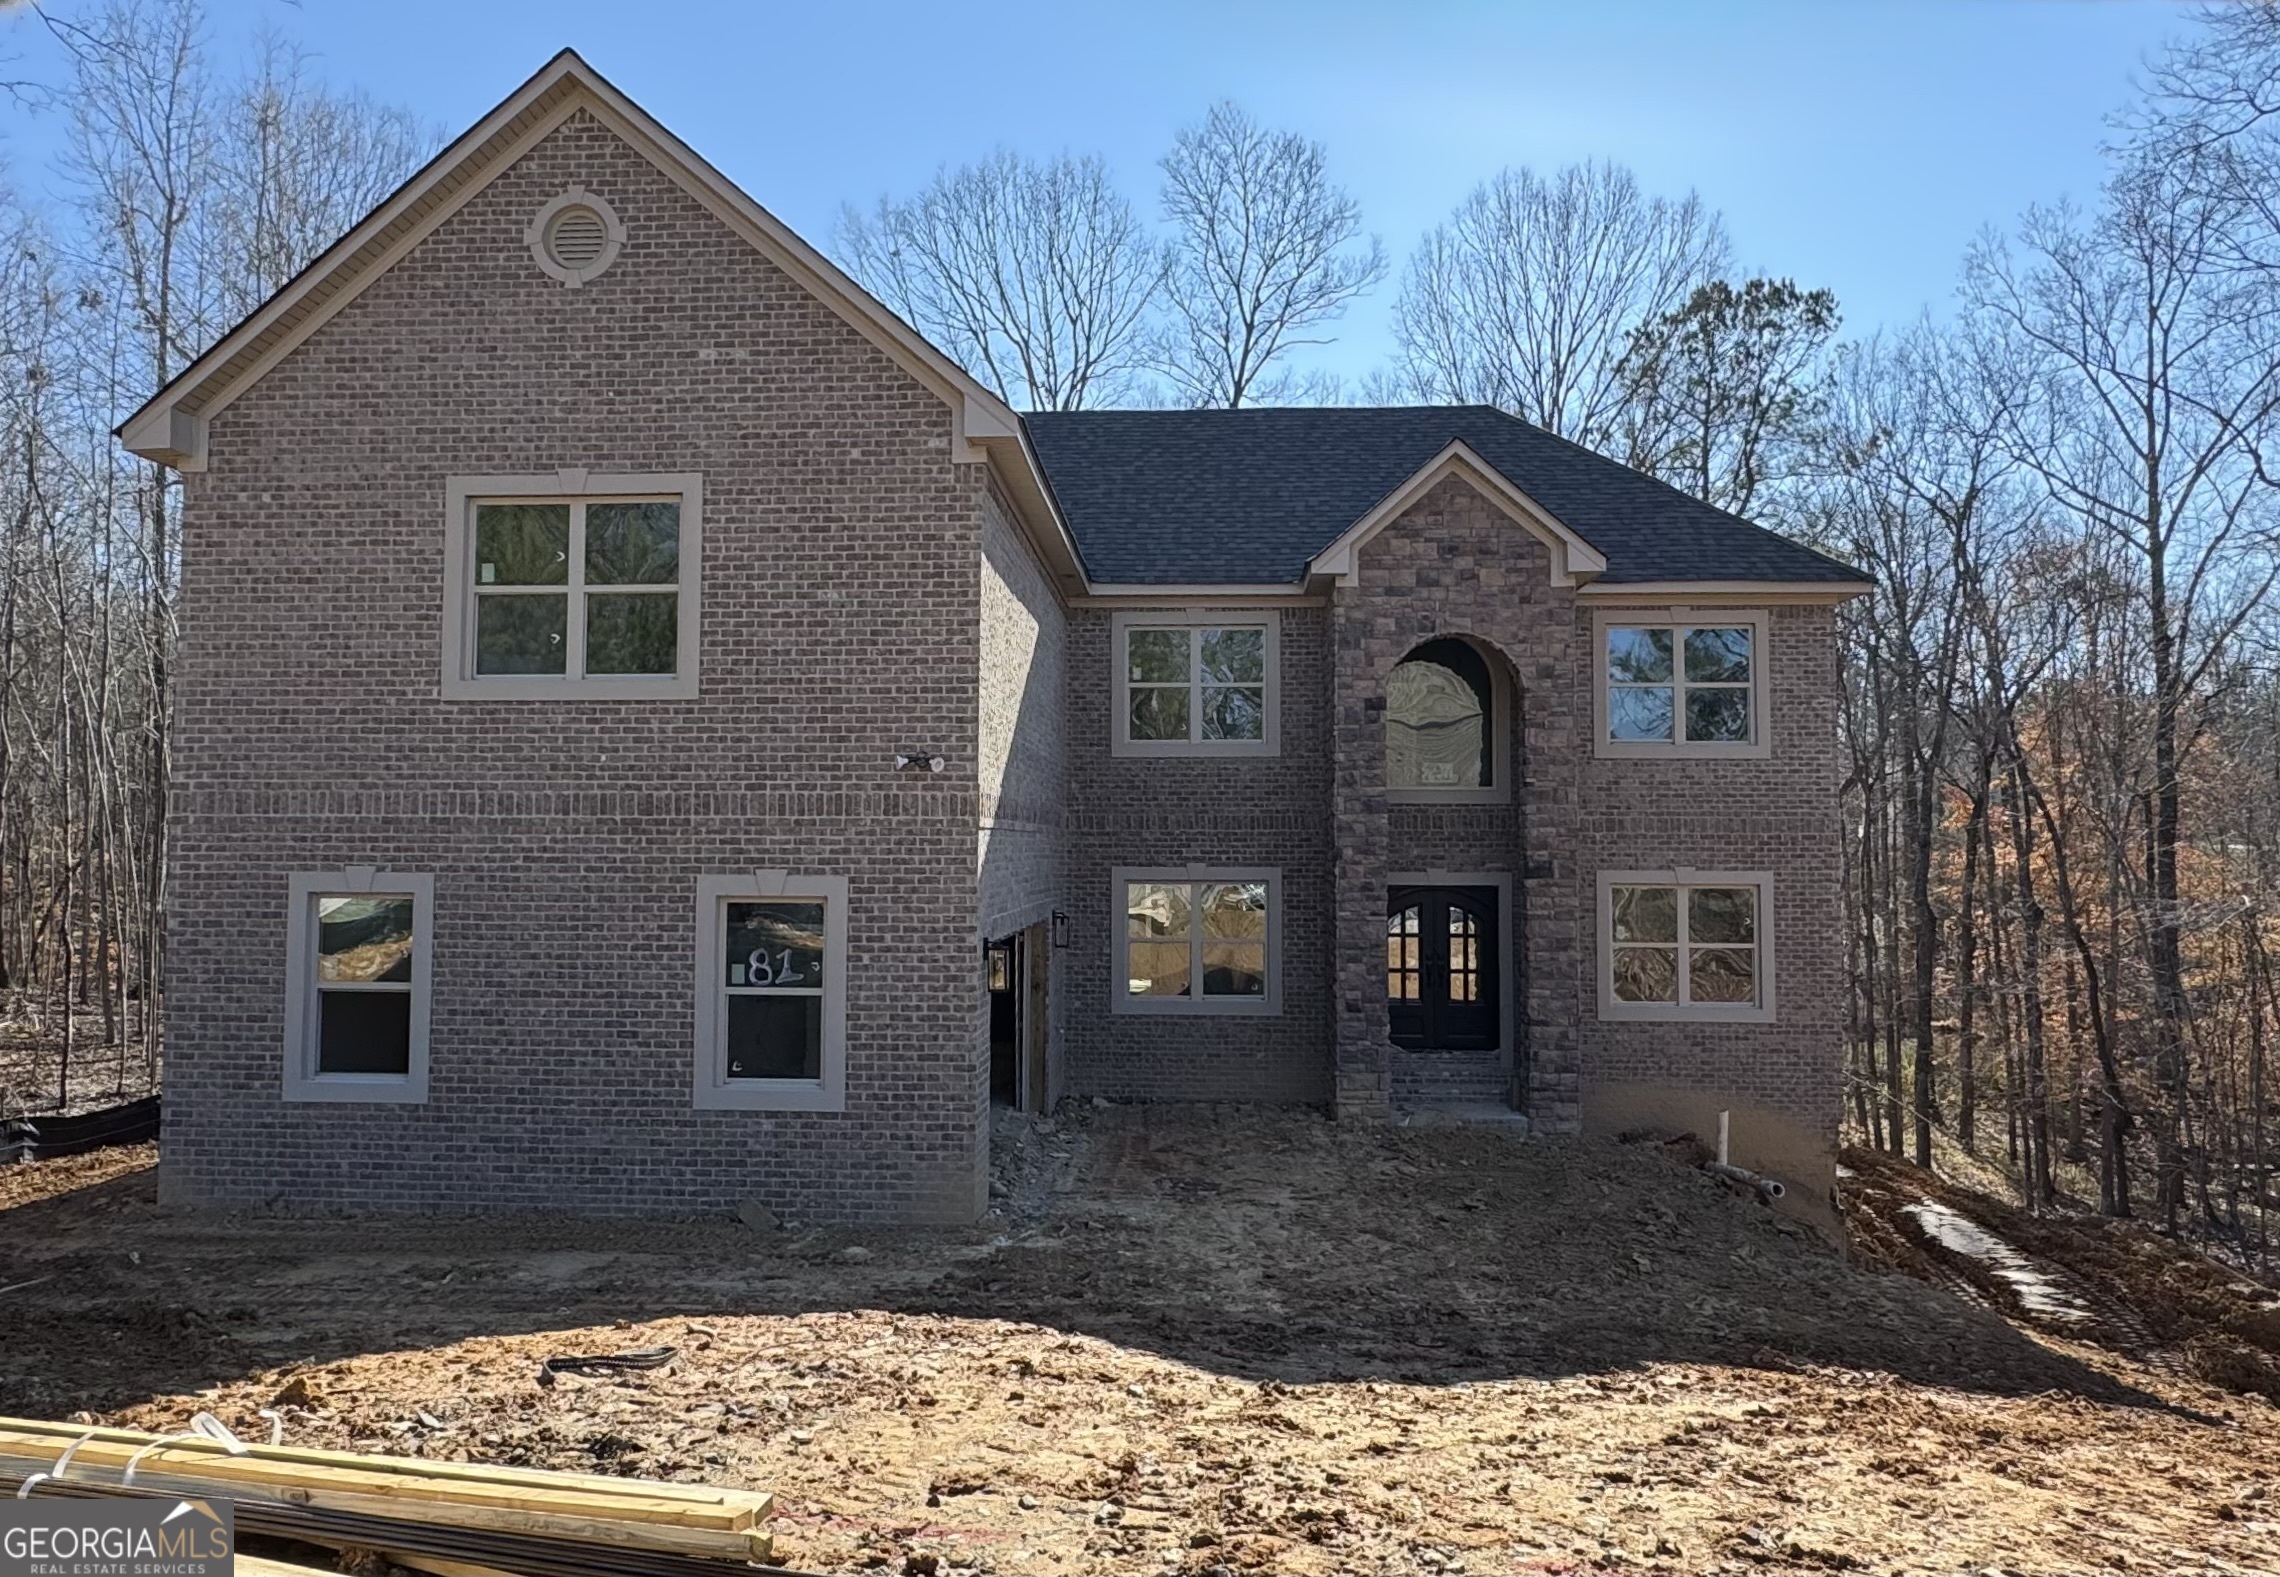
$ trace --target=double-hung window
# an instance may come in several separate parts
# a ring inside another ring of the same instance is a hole
[[[843,1111],[845,1096],[845,985],[848,913],[848,878],[758,872],[701,879],[698,889],[695,1104],[700,1107],[809,1111]]]
[[[1117,673],[1113,751],[1122,755],[1263,755],[1277,752],[1279,725],[1279,663],[1277,622],[1271,613],[1232,610],[1223,615],[1141,612],[1119,613],[1112,622],[1113,658]]]
[[[1773,1018],[1770,876],[1763,872],[1603,872],[1600,883],[1601,1018],[1692,1019],[1767,1022]]]
[[[553,476],[457,478],[450,483],[444,692],[448,697],[519,699],[548,696],[612,699],[695,695],[697,681],[702,482],[694,475],[599,476],[574,472]]]
[[[1119,870],[1113,874],[1116,895],[1113,1009],[1117,1012],[1275,1014],[1280,1009],[1280,875],[1274,870]]]
[[[1764,663],[1765,625],[1761,615],[1722,615],[1660,622],[1610,614],[1598,621],[1599,755],[1763,755],[1766,744]]]
[[[426,1098],[433,877],[366,868],[291,875],[288,890],[285,1086],[289,1100],[418,1103]]]

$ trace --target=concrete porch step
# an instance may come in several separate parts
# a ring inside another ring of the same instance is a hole
[[[1397,1125],[1421,1127],[1448,1126],[1489,1126],[1509,1129],[1525,1135],[1531,1127],[1528,1116],[1500,1102],[1470,1101],[1448,1101],[1402,1104],[1395,1106],[1394,1119]]]

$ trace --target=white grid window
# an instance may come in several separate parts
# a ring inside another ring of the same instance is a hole
[[[594,477],[572,472],[559,477],[455,478],[449,490],[445,695],[456,698],[520,699],[570,695],[592,699],[688,696],[696,694],[701,487],[695,476]]]
[[[1119,755],[1272,755],[1278,748],[1279,679],[1278,620],[1252,610],[1231,610],[1225,614],[1119,613],[1112,623],[1112,658],[1116,674],[1113,750]]]
[[[1762,757],[1768,754],[1767,619],[1762,613],[1734,611],[1665,618],[1609,611],[1597,617],[1596,754],[1605,757]]]
[[[1771,879],[1763,873],[1687,872],[1604,873],[1601,882],[1601,1017],[1678,1018],[1765,1020],[1772,1017],[1771,940],[1767,910]]]
[[[433,877],[359,868],[332,872],[294,874],[289,880],[285,1078],[287,1099],[404,1103],[426,1099]]]
[[[1272,1014],[1279,1012],[1279,872],[1267,870],[1121,870],[1115,873],[1116,902],[1113,1009],[1118,1012]]]

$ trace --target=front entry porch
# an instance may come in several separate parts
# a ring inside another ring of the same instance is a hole
[[[1515,1101],[1513,1029],[1509,1007],[1515,991],[1509,878],[1496,872],[1461,875],[1437,872],[1397,875],[1387,891],[1385,924],[1388,1094],[1398,1121],[1460,1121],[1526,1125]]]

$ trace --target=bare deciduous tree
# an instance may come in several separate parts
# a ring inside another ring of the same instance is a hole
[[[1147,318],[1168,268],[1166,253],[1118,192],[1098,157],[1062,157],[1039,163],[1002,150],[980,163],[940,171],[924,192],[900,201],[882,198],[870,214],[843,209],[835,243],[842,262],[875,294],[1016,407],[1068,411],[1113,402],[1129,385],[1143,359]]]
[[[1426,237],[1408,267],[1396,308],[1397,369],[1404,387],[1419,400],[1493,404],[1587,446],[1608,449],[1620,442],[1626,395],[1620,364],[1636,329],[1682,307],[1695,290],[1723,273],[1729,252],[1722,220],[1691,193],[1675,200],[1645,195],[1629,169],[1593,161],[1541,176],[1529,169],[1507,170],[1474,190],[1450,218]]]
[[[1159,365],[1184,397],[1195,405],[1238,407],[1249,398],[1285,399],[1301,385],[1282,360],[1297,346],[1326,343],[1316,332],[1385,275],[1383,246],[1363,231],[1357,203],[1328,180],[1323,147],[1294,133],[1269,131],[1231,102],[1214,105],[1201,124],[1183,130],[1163,162],[1163,209],[1177,231],[1165,294],[1168,322],[1159,340]]]

